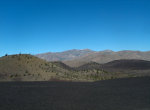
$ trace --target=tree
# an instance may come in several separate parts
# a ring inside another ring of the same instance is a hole
[[[5,56],[8,56],[8,54],[5,54]]]

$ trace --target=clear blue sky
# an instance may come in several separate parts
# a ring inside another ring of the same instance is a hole
[[[11,54],[15,54],[20,52],[25,53],[29,53],[33,54],[47,52],[51,51],[53,52],[66,50],[71,49],[82,49],[87,48],[95,50],[100,50],[111,49],[115,51],[122,50],[140,50],[145,51],[150,50],[150,0],[58,0],[0,0],[0,57],[6,53]]]

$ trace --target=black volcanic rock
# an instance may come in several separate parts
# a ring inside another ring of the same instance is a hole
[[[141,70],[150,69],[150,61],[140,60],[133,59],[131,60],[127,59],[129,60],[125,59],[127,60],[117,60],[110,62],[107,63],[103,65],[105,67],[119,69],[126,69],[137,70]]]
[[[0,110],[150,110],[150,77],[144,77],[140,78],[126,78],[111,80],[101,81],[88,83],[86,82],[31,82],[6,82],[0,83]]]

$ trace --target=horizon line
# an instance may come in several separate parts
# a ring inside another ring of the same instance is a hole
[[[76,50],[77,51],[82,51],[87,50],[95,52],[101,52],[106,51],[111,52],[115,52],[128,51],[141,52],[150,52],[150,50],[145,50],[147,51],[141,50],[134,50],[126,49],[115,51],[116,50],[107,49],[101,50],[97,50],[85,48],[86,49],[71,49],[60,51],[50,51],[37,53],[27,52],[23,53],[25,52],[13,53],[9,54],[9,53],[5,53],[4,55],[0,55],[0,57],[5,56],[7,54],[7,55],[11,55],[24,54],[36,55],[40,54],[51,53],[60,53],[70,51]]]

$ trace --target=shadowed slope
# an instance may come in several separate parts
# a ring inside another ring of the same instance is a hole
[[[113,68],[119,69],[123,69],[138,70],[143,70],[150,69],[150,61],[140,60],[114,60],[116,61],[109,62],[105,64],[103,64],[104,67]]]
[[[50,62],[62,68],[69,70],[73,70],[75,69],[67,65],[60,61],[52,61],[54,62]]]
[[[102,65],[98,63],[94,62],[91,62],[87,63],[78,67],[75,67],[75,69],[80,70],[86,70],[97,69],[101,69]]]
[[[100,64],[93,62],[88,63],[83,65],[79,67],[76,67],[76,69],[82,71],[80,70],[84,71],[82,70],[86,71],[93,70],[99,71],[100,70],[110,74],[110,73],[113,74],[112,77],[117,77],[116,74],[119,76],[121,75],[122,76],[123,74],[124,78],[126,76],[130,77],[143,76],[150,76],[150,61],[141,60],[131,59],[132,60],[127,59],[125,60],[117,60],[109,62],[104,64]]]

